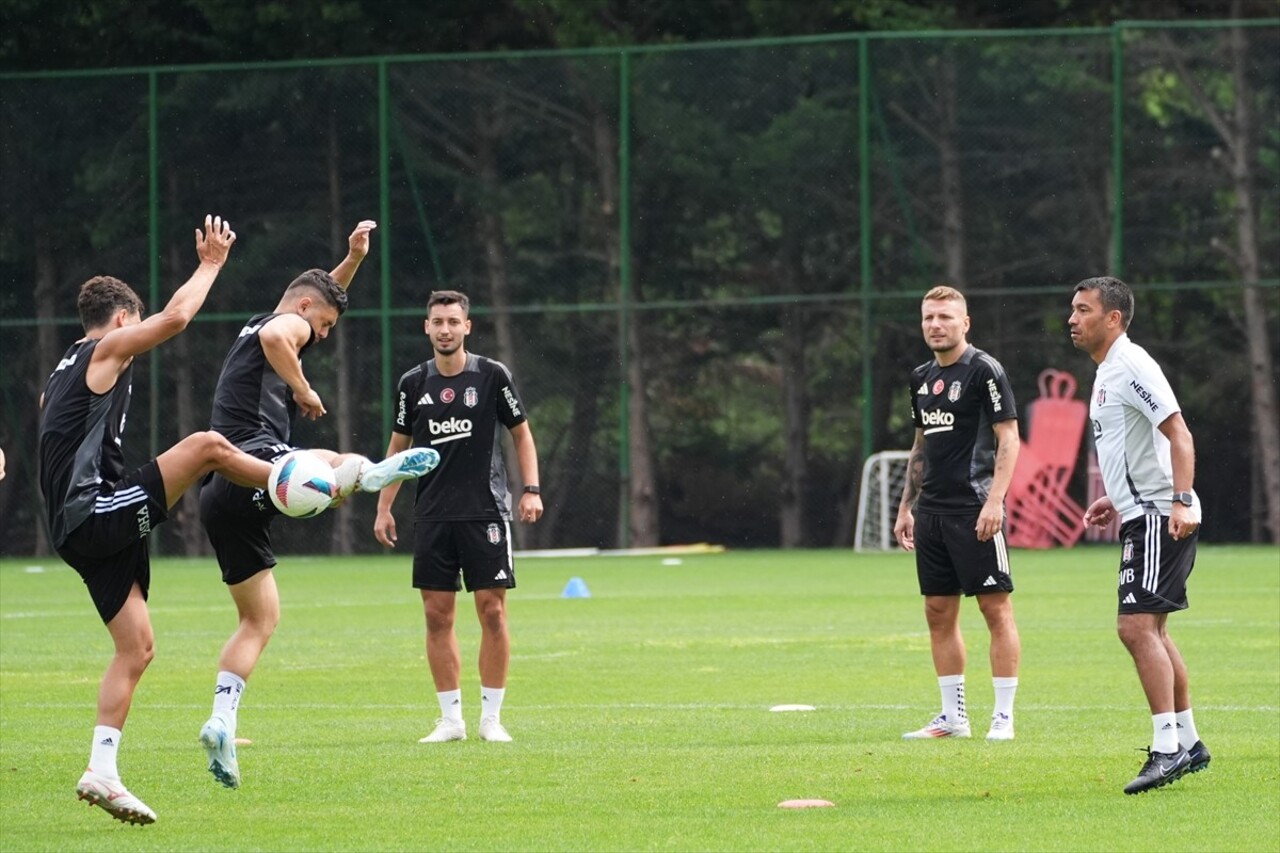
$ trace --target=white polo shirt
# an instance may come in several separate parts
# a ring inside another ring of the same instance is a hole
[[[1098,459],[1106,491],[1122,520],[1127,521],[1145,514],[1171,515],[1173,484],[1170,443],[1157,426],[1181,409],[1159,365],[1143,348],[1131,342],[1127,335],[1122,335],[1112,345],[1102,363],[1098,365],[1090,400],[1090,416]],[[1200,502],[1196,495],[1192,509],[1195,518],[1200,519]]]

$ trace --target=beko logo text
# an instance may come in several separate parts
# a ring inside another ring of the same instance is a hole
[[[464,432],[470,433],[473,427],[472,422],[468,419],[451,418],[445,421],[429,420],[428,424],[431,435],[450,435]]]
[[[926,411],[921,413],[922,421],[925,426],[950,426],[955,424],[955,417],[953,413],[942,411]]]

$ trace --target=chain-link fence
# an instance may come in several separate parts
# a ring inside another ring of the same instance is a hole
[[[1197,440],[1208,539],[1266,537],[1265,461],[1276,430],[1256,414],[1278,354],[1280,20],[1175,27],[1133,24],[1076,31],[890,34],[511,55],[396,57],[344,61],[4,75],[0,97],[4,195],[0,237],[0,438],[10,474],[0,486],[0,550],[13,555],[45,549],[34,466],[38,398],[47,374],[79,331],[73,302],[80,282],[102,272],[129,280],[154,312],[196,265],[190,236],[207,211],[229,217],[240,238],[197,323],[138,363],[126,449],[135,464],[207,424],[214,381],[243,319],[271,308],[300,269],[335,266],[356,220],[378,219],[372,250],[352,288],[352,307],[329,340],[307,352],[305,367],[331,414],[295,429],[296,443],[380,454],[388,438],[395,381],[431,353],[421,328],[428,291],[446,286],[469,292],[476,306],[470,347],[513,368],[539,445],[547,518],[520,533],[522,547],[618,546],[702,540],[737,545],[833,546],[850,543],[861,461],[870,451],[910,445],[905,377],[928,353],[919,336],[918,299],[931,284],[949,280],[970,293],[971,340],[1003,361],[1024,404],[1045,366],[1071,370],[1087,390],[1094,367],[1065,336],[1071,284],[1091,274],[1118,273],[1136,287],[1140,304],[1132,335],[1165,365]],[[275,526],[284,550],[373,551],[371,499],[309,521]],[[205,541],[188,503],[157,534],[160,551],[199,553]]]

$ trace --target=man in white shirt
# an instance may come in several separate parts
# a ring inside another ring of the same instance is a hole
[[[1151,710],[1154,734],[1148,757],[1138,776],[1123,789],[1126,794],[1136,794],[1174,782],[1183,775],[1206,768],[1211,756],[1196,732],[1192,714],[1186,665],[1166,628],[1168,613],[1187,608],[1186,583],[1194,564],[1201,515],[1199,500],[1192,488],[1194,476],[1194,443],[1175,396],[1157,362],[1125,334],[1134,314],[1133,293],[1125,283],[1111,276],[1085,279],[1075,286],[1069,325],[1072,343],[1091,357],[1098,366],[1090,402],[1090,417],[1106,494],[1088,507],[1083,523],[1104,526],[1120,517],[1122,553],[1119,575],[1117,632],[1133,659]]]

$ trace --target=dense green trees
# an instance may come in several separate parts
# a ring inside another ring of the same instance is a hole
[[[1005,361],[1024,406],[1043,367],[1069,368],[1087,389],[1093,366],[1064,337],[1069,286],[1083,276],[1119,269],[1140,291],[1135,337],[1167,365],[1198,441],[1210,539],[1274,538],[1272,468],[1280,465],[1274,416],[1277,303],[1280,26],[1261,27],[878,39],[866,42],[867,77],[856,39],[630,52],[607,51],[326,65],[5,80],[0,100],[0,169],[6,188],[0,220],[0,435],[12,476],[0,489],[4,550],[40,549],[30,463],[42,376],[74,335],[74,287],[91,273],[112,272],[135,284],[155,309],[190,269],[190,226],[210,210],[230,217],[242,238],[199,323],[140,367],[129,439],[136,457],[200,426],[223,353],[245,316],[268,307],[298,269],[332,265],[357,218],[384,220],[338,332],[306,360],[334,415],[299,429],[299,442],[378,453],[385,444],[386,381],[427,356],[419,322],[427,291],[444,285],[468,290],[481,307],[471,348],[512,363],[535,418],[549,500],[546,522],[524,534],[527,547],[715,540],[739,545],[848,543],[861,456],[910,442],[901,377],[928,354],[919,340],[916,302],[930,284],[949,278],[972,292],[973,341]],[[42,3],[5,3],[0,59],[9,70],[538,48],[573,48],[899,27],[1108,24],[1103,5],[1078,2],[993,21],[982,3],[549,0],[466,2]],[[356,505],[310,524],[280,525],[286,547],[368,549],[371,506]],[[187,506],[160,543],[170,549],[202,547]],[[1123,159],[1113,158],[1113,68],[1123,69]],[[1177,13],[1178,5],[1110,4],[1121,15]]]

